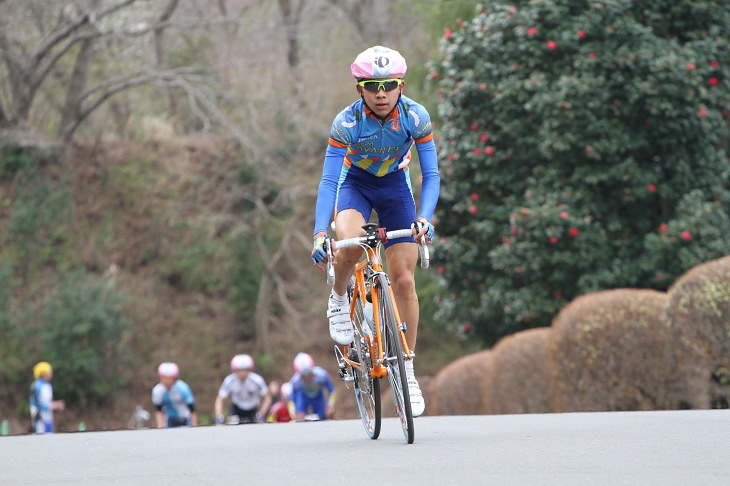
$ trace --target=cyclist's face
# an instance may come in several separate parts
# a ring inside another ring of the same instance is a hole
[[[247,378],[249,374],[249,370],[236,370],[235,373],[241,381],[245,381]]]
[[[169,389],[173,384],[176,378],[172,377],[160,377],[161,382],[165,387]]]
[[[406,82],[402,82],[398,87],[390,91],[385,91],[384,89],[380,89],[375,92],[371,92],[356,84],[356,88],[358,92],[363,98],[367,105],[375,114],[377,116],[381,118],[387,116],[391,113],[395,106]],[[385,79],[394,79],[391,77],[389,78],[382,78]]]

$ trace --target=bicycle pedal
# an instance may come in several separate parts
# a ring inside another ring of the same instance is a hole
[[[350,382],[354,381],[354,377],[343,368],[339,370],[339,375],[341,379],[345,382]]]

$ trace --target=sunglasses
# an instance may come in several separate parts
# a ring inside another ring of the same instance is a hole
[[[404,79],[387,79],[385,80],[367,80],[359,81],[358,85],[370,92],[375,93],[382,89],[386,92],[389,92],[395,89],[399,86],[404,83]]]

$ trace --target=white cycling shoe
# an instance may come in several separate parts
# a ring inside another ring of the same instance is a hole
[[[349,306],[346,304],[341,304],[334,301],[331,295],[328,302],[327,316],[329,320],[329,329],[331,338],[340,345],[347,345],[353,342],[354,336],[354,328],[349,316]]]
[[[408,376],[408,392],[410,396],[411,408],[412,413],[413,417],[418,417],[422,415],[425,411],[425,400],[417,380],[416,380],[414,376]]]

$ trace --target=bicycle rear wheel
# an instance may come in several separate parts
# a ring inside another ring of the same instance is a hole
[[[381,407],[380,380],[370,377],[369,369],[372,365],[371,357],[366,339],[366,333],[363,326],[369,326],[365,321],[362,303],[358,300],[355,305],[353,320],[355,331],[355,338],[351,350],[355,355],[351,359],[360,363],[362,368],[351,367],[355,397],[361,419],[367,435],[372,439],[377,439],[380,433],[382,416]]]
[[[405,359],[400,337],[399,324],[396,319],[395,307],[390,290],[390,286],[386,275],[382,274],[377,277],[376,285],[378,289],[381,332],[383,336],[383,348],[385,363],[388,370],[388,376],[394,400],[397,415],[400,421],[405,438],[408,444],[412,444],[414,440],[414,426],[406,373],[405,368]]]

